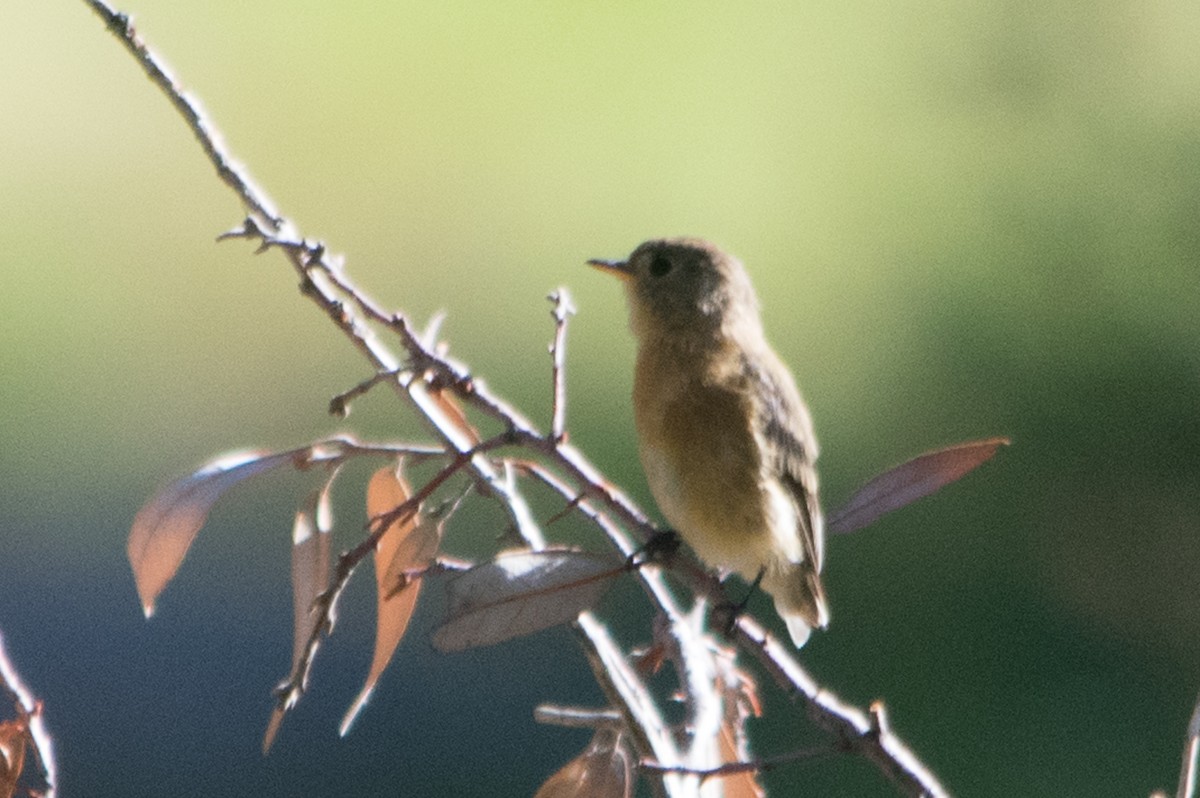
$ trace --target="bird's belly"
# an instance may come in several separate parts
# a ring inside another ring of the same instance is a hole
[[[634,388],[634,407],[641,458],[653,496],[667,521],[709,566],[733,571],[753,580],[761,567],[789,557],[797,542],[794,506],[790,522],[780,527],[777,506],[778,482],[763,471],[762,442],[756,433],[745,387],[737,380],[705,379],[663,380],[679,366],[667,359],[667,353],[643,345],[640,349]],[[793,538],[793,544],[781,550],[780,537]]]
[[[641,457],[651,491],[667,521],[708,565],[738,573],[751,580],[761,568],[779,557],[777,536],[772,533],[771,498],[760,483],[757,464],[733,463],[728,451],[715,450],[707,453],[693,451],[682,460],[673,452],[645,443],[641,448]]]

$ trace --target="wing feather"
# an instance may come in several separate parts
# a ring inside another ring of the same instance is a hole
[[[758,354],[757,362],[747,357],[743,365],[758,389],[752,392],[759,404],[756,414],[759,432],[767,442],[773,459],[765,465],[773,471],[795,499],[798,510],[799,522],[797,530],[808,562],[814,565],[818,574],[823,565],[824,545],[824,524],[819,501],[815,462],[818,451],[810,415],[786,366],[768,349]]]

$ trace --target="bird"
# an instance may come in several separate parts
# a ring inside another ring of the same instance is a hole
[[[814,628],[824,629],[829,623],[828,601],[821,577],[824,555],[824,526],[815,467],[818,449],[810,414],[789,369],[766,341],[756,294],[742,262],[705,239],[684,237],[649,240],[639,245],[626,260],[591,259],[586,263],[623,280],[637,349],[632,398],[639,455],[651,493],[668,524],[705,564],[723,573],[735,573],[768,592],[797,649],[803,646]]]

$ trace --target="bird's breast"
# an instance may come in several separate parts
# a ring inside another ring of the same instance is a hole
[[[769,509],[762,481],[761,459],[747,395],[739,382],[714,380],[710,372],[689,373],[687,368],[663,361],[664,352],[640,352],[633,393],[641,459],[650,488],[667,522],[709,563],[739,571],[756,569],[761,557],[756,549],[770,541]]]

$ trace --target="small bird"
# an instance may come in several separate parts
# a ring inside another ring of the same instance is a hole
[[[644,242],[625,261],[591,260],[587,263],[624,280],[630,311],[630,326],[638,344],[633,393],[634,410],[640,457],[652,494],[669,524],[708,566],[738,574],[769,592],[797,648],[806,643],[812,628],[826,628],[830,617],[820,575],[823,563],[824,529],[814,464],[818,452],[810,417],[789,370],[766,342],[755,293],[742,263],[709,242],[695,238],[669,238]]]

